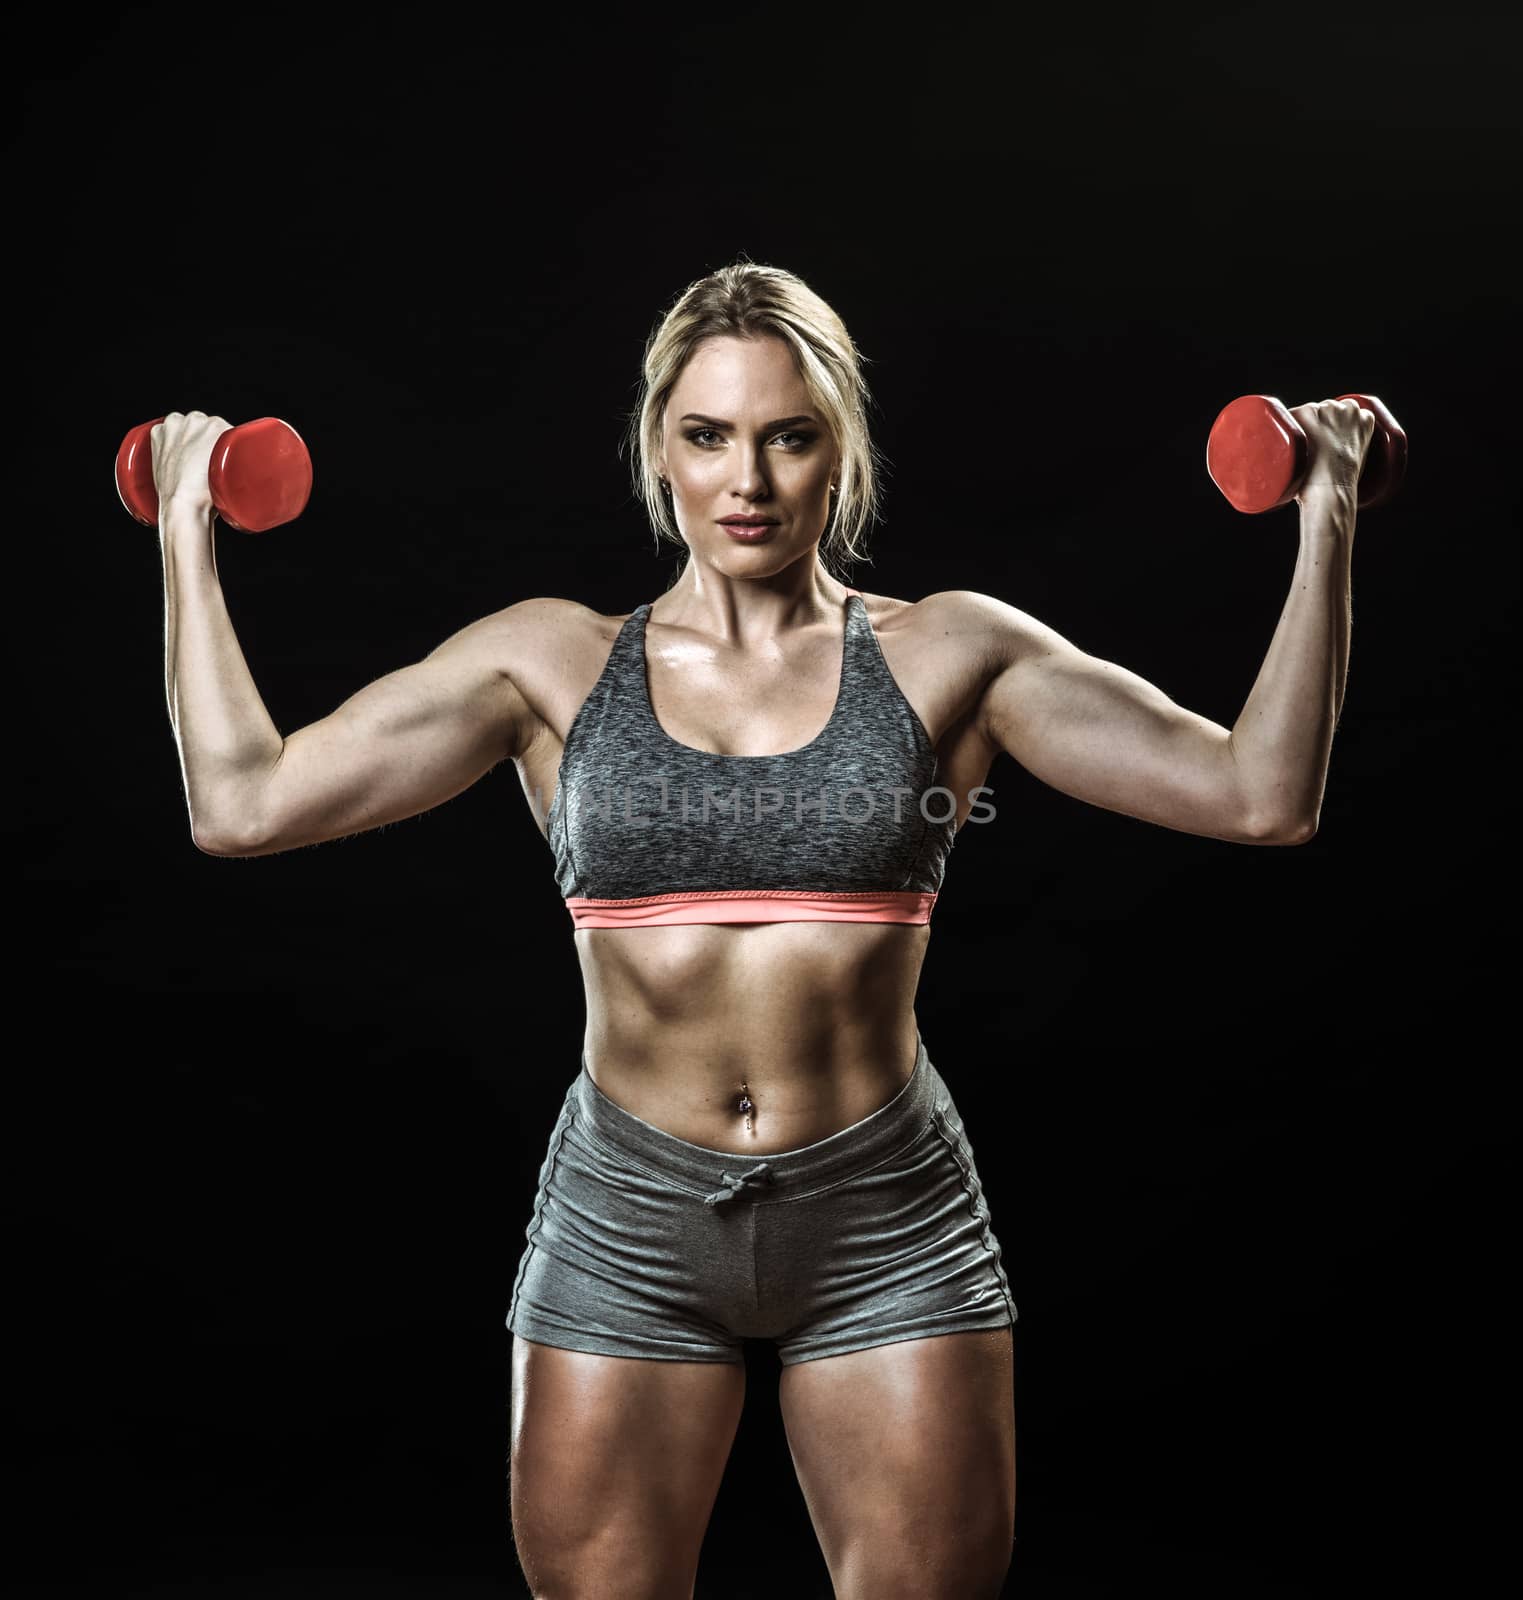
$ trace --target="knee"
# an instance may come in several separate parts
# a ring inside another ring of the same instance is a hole
[[[626,1587],[623,1582],[611,1587],[600,1578],[566,1583],[556,1582],[548,1586],[532,1585],[528,1591],[530,1600],[691,1600],[693,1586],[679,1587],[659,1582],[649,1586]]]
[[[842,1564],[840,1575],[834,1579],[837,1600],[999,1600],[1012,1562],[1013,1538],[994,1536],[962,1541],[951,1547],[928,1548],[921,1544],[911,1548],[884,1539],[852,1552]]]
[[[1008,1555],[995,1564],[973,1565],[958,1563],[952,1570],[912,1569],[883,1570],[875,1567],[858,1577],[849,1575],[835,1587],[836,1600],[1000,1600],[1011,1563]]]
[[[669,1583],[658,1582],[648,1586],[626,1587],[622,1581],[613,1587],[599,1579],[566,1583],[556,1582],[548,1586],[532,1585],[528,1592],[531,1600],[691,1600],[693,1586],[675,1587]]]
[[[552,1570],[541,1568],[536,1570],[520,1559],[531,1600],[691,1600],[696,1575],[681,1576],[667,1571],[610,1572],[603,1566],[581,1569],[569,1564],[559,1564]]]
[[[516,1553],[531,1600],[691,1600],[697,1571],[677,1571],[669,1555],[651,1550],[635,1551],[598,1540],[571,1547],[551,1541],[525,1540],[521,1535],[514,1538]]]

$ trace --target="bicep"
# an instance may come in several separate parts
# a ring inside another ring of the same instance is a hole
[[[1161,689],[1127,668],[1083,651],[1053,629],[1010,607],[1004,607],[994,670],[983,700],[982,725],[989,740],[1049,786],[1090,804],[1173,829],[1234,842],[1258,842],[1269,832],[1255,821],[1226,728],[1177,704]]]
[[[329,715],[289,735],[253,802],[241,854],[267,854],[368,831],[426,811],[458,795],[501,761],[516,756],[534,735],[535,716],[505,668],[505,613],[462,629],[422,660],[388,674],[361,689]]]

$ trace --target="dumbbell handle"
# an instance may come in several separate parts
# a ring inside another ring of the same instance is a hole
[[[236,530],[254,534],[296,519],[306,507],[314,477],[310,455],[296,430],[280,419],[267,416],[229,429],[217,437],[209,464],[208,485],[213,506],[220,517]],[[115,469],[116,487],[124,507],[142,524],[158,526],[159,501],[153,473],[151,430],[165,419],[158,417],[129,430],[118,450]]]
[[[1230,503],[1239,511],[1258,514],[1289,503],[1300,492],[1310,463],[1306,433],[1281,401],[1269,395],[1246,395],[1234,400],[1219,413],[1208,438],[1207,471]],[[1358,508],[1371,509],[1388,501],[1404,479],[1407,460],[1407,437],[1395,418],[1377,397],[1354,393],[1336,397],[1353,400],[1374,414],[1376,422],[1358,482]]]

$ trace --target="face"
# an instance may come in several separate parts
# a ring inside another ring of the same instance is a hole
[[[819,543],[827,524],[839,459],[822,417],[814,408],[788,345],[774,336],[755,339],[721,336],[706,340],[689,359],[665,407],[659,472],[669,482],[675,522],[693,555],[719,570],[742,577],[772,573],[809,554]],[[757,538],[743,540],[730,533],[721,519],[748,514],[773,519]]]

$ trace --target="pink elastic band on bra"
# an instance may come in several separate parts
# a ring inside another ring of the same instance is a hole
[[[738,890],[677,893],[619,899],[569,897],[565,902],[577,929],[690,924],[797,921],[835,921],[928,924],[938,894],[933,891],[852,891],[830,892]]]

